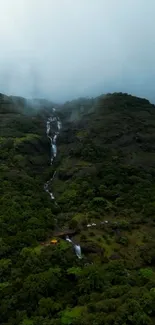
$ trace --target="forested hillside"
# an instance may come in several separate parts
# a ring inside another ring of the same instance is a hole
[[[52,165],[50,165],[50,142],[46,135],[46,121],[52,114],[53,103],[42,101],[28,102],[22,98],[8,97],[0,94],[0,227],[0,324],[5,325],[143,325],[155,325],[155,107],[147,100],[120,93],[116,93],[92,99],[80,99],[56,107],[57,114],[61,120],[62,126],[57,142],[58,153]],[[65,240],[65,233],[72,233],[72,240],[81,245],[82,259],[78,259],[70,243]],[[55,170],[55,176],[49,186],[55,197],[53,201],[44,189],[44,184],[52,177]],[[56,238],[56,245],[49,244],[51,238]]]

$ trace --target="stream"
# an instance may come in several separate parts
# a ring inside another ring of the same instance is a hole
[[[62,127],[62,124],[59,118],[56,114],[55,111],[56,111],[54,107],[53,110],[53,116],[49,117],[46,123],[46,132],[47,136],[50,140],[51,144],[51,165],[52,165],[54,161],[54,157],[55,159],[57,155],[57,148],[56,141]],[[82,258],[81,251],[81,246],[74,243],[69,237],[70,236],[66,236],[66,241],[67,241],[73,245],[75,252],[75,253],[80,260]],[[50,196],[52,200],[55,200],[55,198],[52,192],[49,191],[49,185],[53,180],[56,174],[56,170],[53,174],[52,178],[44,184],[44,189]],[[57,129],[52,138],[50,131],[51,131],[51,123],[53,123],[53,121],[56,125],[56,129]]]

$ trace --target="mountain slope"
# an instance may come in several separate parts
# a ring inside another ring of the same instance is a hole
[[[62,128],[57,141],[58,153],[53,165],[50,167],[50,144],[46,136],[46,120],[52,113],[52,104],[41,102],[39,111],[32,110],[30,115],[22,99],[15,102],[2,96],[1,110],[1,136],[0,140],[1,166],[0,178],[1,198],[0,224],[1,228],[0,265],[0,320],[1,324],[43,325],[78,324],[112,325],[127,324],[141,325],[154,324],[155,316],[155,275],[154,266],[155,232],[154,228],[155,218],[155,172],[154,163],[155,107],[146,100],[120,93],[115,93],[93,99],[80,99],[58,107],[58,114],[62,122]],[[63,239],[58,238],[58,245],[41,247],[40,242],[48,240],[52,234],[68,231],[75,233],[72,240],[81,245],[83,258],[78,261],[70,244]],[[56,199],[56,205],[43,190],[44,183],[53,176],[54,169],[57,173],[50,187]],[[5,105],[4,99],[9,104]]]
[[[45,125],[46,121],[44,115],[35,114],[32,116],[27,114],[27,106],[21,105],[15,105],[11,98],[3,97],[0,107],[1,108],[0,125],[1,134],[0,141],[0,162],[1,160],[0,170],[1,212],[1,224],[2,234],[4,241],[0,249],[0,255],[5,257],[5,249],[8,255],[9,254],[26,245],[30,245],[40,238],[44,238],[45,235],[41,225],[45,223],[46,219],[45,212],[45,207],[48,211],[48,199],[46,199],[43,188],[43,181],[45,178],[44,172],[50,160],[48,152],[49,148],[45,132]],[[37,221],[39,206],[40,208],[40,217],[42,220],[39,225]],[[26,228],[29,227],[29,233],[26,234]],[[45,203],[43,204],[43,199]]]
[[[67,193],[70,184],[72,189],[75,186],[73,197],[75,196],[73,204],[69,197],[67,203],[74,208],[77,199],[78,209],[83,209],[84,204],[88,210],[89,203],[92,207],[95,197],[102,198],[101,210],[107,213],[106,206],[106,197],[112,198],[113,208],[109,209],[113,213],[123,213],[122,208],[132,208],[135,201],[136,212],[142,212],[142,200],[144,200],[143,205],[144,215],[148,210],[148,200],[154,199],[154,152],[155,146],[154,142],[155,132],[155,107],[146,100],[135,98],[131,96],[120,94],[114,94],[100,100],[96,106],[94,113],[83,116],[82,120],[66,124],[59,138],[59,161],[61,161],[57,173],[59,184],[56,189],[58,192],[58,202],[64,205],[63,198],[65,194],[67,199]],[[139,193],[139,200],[133,196]],[[100,209],[97,203],[96,207],[94,202],[95,209]],[[62,182],[62,192],[61,189],[60,182]],[[117,198],[117,204],[114,203]],[[63,191],[66,187],[66,192]],[[139,192],[141,187],[141,194]]]

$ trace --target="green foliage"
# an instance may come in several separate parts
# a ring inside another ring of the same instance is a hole
[[[78,320],[79,322],[81,318],[82,320],[82,315],[86,312],[86,308],[84,307],[74,307],[74,308],[69,310],[69,309],[64,312],[61,318],[61,324],[66,325],[71,325],[76,323],[74,321],[78,322]]]
[[[148,268],[144,268],[146,269],[140,269],[140,272],[141,276],[147,279],[151,279],[151,278],[155,277],[155,274],[152,269]]]
[[[155,236],[154,219],[155,175],[154,165],[155,113],[154,107],[147,100],[120,93],[116,93],[93,99],[78,99],[58,107],[58,112],[63,124],[63,128],[58,139],[58,154],[54,166],[50,166],[50,145],[45,132],[47,116],[51,114],[51,103],[44,101],[35,101],[35,106],[21,98],[8,97],[0,94],[0,155],[1,159],[0,172],[0,230],[0,324],[5,325],[59,325],[63,324],[82,325],[153,325],[155,317]],[[48,242],[57,233],[69,230],[73,233],[73,242],[81,244],[83,258],[78,260],[71,244],[62,238],[58,238],[58,245],[40,246],[41,241]],[[56,168],[57,172],[51,186],[56,199],[56,206],[43,188],[45,182],[51,178]],[[35,110],[38,104],[41,110]]]

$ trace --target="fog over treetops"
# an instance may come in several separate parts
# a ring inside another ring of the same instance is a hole
[[[56,101],[63,101],[78,97],[89,96],[96,96],[102,93],[117,91],[127,92],[139,96],[146,97],[155,102],[155,10],[155,0],[135,0],[69,0],[7,0],[1,1],[0,38],[0,92],[8,94],[30,97],[42,97]]]

